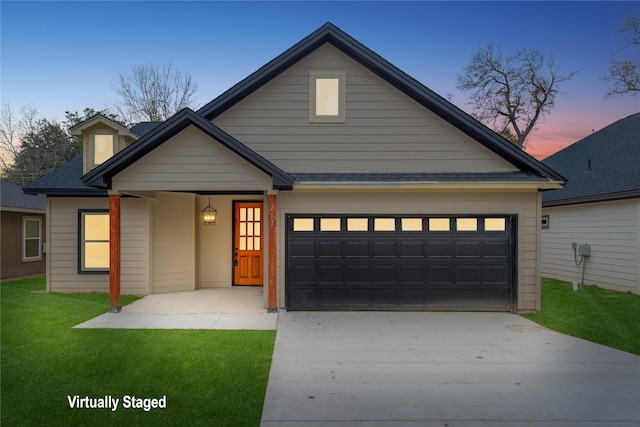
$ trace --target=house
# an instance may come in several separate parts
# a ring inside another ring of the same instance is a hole
[[[45,252],[46,215],[46,197],[42,195],[35,196],[23,194],[23,189],[19,186],[0,181],[0,279],[6,279],[41,274],[45,274],[45,264],[46,256]]]
[[[209,287],[264,286],[265,307],[271,310],[459,310],[530,311],[540,308],[540,238],[541,190],[561,188],[564,178],[496,134],[329,22],[197,111],[186,109],[140,136],[98,115],[72,129],[85,140],[84,155],[28,186],[26,192],[47,194],[47,208],[51,218],[47,290],[64,291],[110,291],[112,311],[118,311],[120,294],[149,294],[185,291]]]
[[[584,270],[584,283],[612,290],[640,294],[640,112],[617,121],[577,142],[544,160],[545,164],[568,178],[565,189],[543,192],[542,273],[545,277],[582,283]],[[590,257],[581,257],[579,245],[589,245]],[[573,242],[577,246],[574,251]]]

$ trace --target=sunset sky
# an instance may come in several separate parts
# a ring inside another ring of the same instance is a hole
[[[575,78],[560,88],[564,93],[551,113],[529,140],[529,152],[540,159],[620,119],[640,111],[640,95],[604,99],[608,84],[602,78],[607,74],[609,61],[625,41],[620,30],[627,16],[640,17],[640,2],[529,2],[485,1],[341,2],[206,2],[13,2],[4,0],[0,3],[1,23],[1,58],[0,96],[3,104],[10,103],[15,110],[26,104],[37,104],[42,117],[62,121],[66,110],[81,112],[85,107],[100,109],[111,107],[117,99],[111,87],[119,73],[127,73],[134,65],[172,63],[175,68],[189,73],[198,84],[196,108],[208,102],[324,24],[330,21],[384,58],[466,111],[470,111],[465,94],[456,89],[456,78],[479,48],[492,43],[509,53],[521,48],[534,48],[553,55],[560,66],[560,72],[580,71]]]

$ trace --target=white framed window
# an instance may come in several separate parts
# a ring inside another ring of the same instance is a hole
[[[116,152],[116,135],[108,132],[101,133],[97,132],[91,135],[91,164],[92,168],[97,166],[103,163],[113,156]]]
[[[79,217],[78,232],[79,240],[78,244],[79,264],[78,269],[79,273],[105,273],[109,271],[110,262],[109,239],[109,210],[79,210]]]
[[[309,71],[309,121],[315,123],[344,123],[346,120],[346,72],[342,71]]]
[[[37,217],[22,217],[22,234],[23,238],[22,251],[22,258],[23,262],[38,261],[42,259],[42,225],[41,218]]]

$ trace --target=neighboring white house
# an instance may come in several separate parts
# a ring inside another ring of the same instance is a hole
[[[147,294],[185,291],[209,287],[264,286],[265,306],[271,310],[452,310],[532,311],[540,308],[540,229],[542,190],[562,188],[563,177],[519,149],[333,25],[328,23],[197,111],[186,109],[159,125],[126,129],[99,115],[71,129],[84,140],[84,155],[27,186],[26,192],[47,194],[49,254],[47,265],[47,290],[64,292],[109,290],[113,312],[118,310],[120,293]]]
[[[544,160],[545,164],[562,174],[569,180],[564,189],[543,192],[542,276],[574,282],[581,282],[584,267],[584,283],[618,291],[640,294],[640,112],[620,120],[558,152]],[[590,256],[583,258],[580,254],[580,244],[589,245]],[[578,246],[574,254],[573,243]]]

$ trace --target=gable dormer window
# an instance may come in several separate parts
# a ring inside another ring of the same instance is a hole
[[[91,150],[91,169],[103,163],[110,158],[116,153],[116,135],[112,133],[95,133],[92,135]]]
[[[88,173],[96,167],[102,164],[138,139],[138,135],[129,130],[121,124],[114,121],[99,114],[98,114],[69,129],[71,135],[82,138],[83,144],[83,174]]]
[[[309,74],[309,121],[313,123],[344,123],[346,120],[346,73],[343,71],[326,71],[311,71]]]

